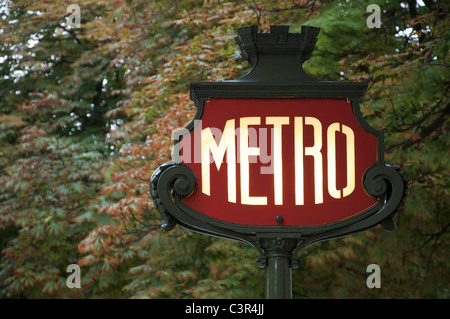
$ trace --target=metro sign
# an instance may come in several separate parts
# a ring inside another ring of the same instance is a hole
[[[243,99],[212,98],[205,104],[201,121],[196,121],[196,127],[181,139],[181,163],[191,168],[196,177],[196,191],[181,201],[186,205],[212,218],[236,224],[249,225],[275,225],[300,226],[323,225],[348,218],[375,205],[378,201],[365,192],[362,181],[366,170],[377,163],[377,137],[365,131],[358,122],[353,113],[352,104],[345,99]]]
[[[255,25],[239,29],[236,41],[242,51],[242,57],[252,63],[251,71],[239,79],[220,82],[197,82],[190,85],[191,99],[197,108],[197,115],[185,128],[175,132],[173,160],[162,165],[153,173],[150,184],[150,192],[155,205],[165,220],[164,229],[171,230],[177,224],[200,233],[242,241],[258,250],[261,255],[261,268],[268,264],[267,286],[284,280],[281,274],[296,266],[296,256],[301,249],[315,242],[351,235],[380,225],[387,230],[394,230],[392,217],[403,205],[407,191],[406,175],[399,167],[384,162],[383,133],[371,127],[364,119],[360,111],[359,102],[367,87],[367,83],[357,83],[318,81],[306,74],[301,64],[310,58],[316,42],[319,29],[314,27],[302,27],[302,33],[289,33],[287,26],[273,26],[269,33],[258,33]],[[290,290],[286,289],[283,296],[289,296]]]

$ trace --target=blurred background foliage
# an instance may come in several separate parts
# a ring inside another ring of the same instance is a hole
[[[363,116],[372,126],[385,131],[386,161],[400,165],[409,174],[409,195],[406,205],[396,217],[397,231],[389,233],[376,229],[354,236],[310,246],[302,253],[300,268],[293,271],[294,298],[449,298],[449,136],[449,36],[448,1],[422,1],[249,0],[245,1],[193,0],[138,1],[124,0],[80,0],[80,29],[70,25],[68,8],[72,1],[50,1],[0,0],[0,298],[264,298],[264,271],[257,267],[255,251],[240,243],[199,235],[178,227],[168,234],[160,229],[162,221],[153,207],[148,188],[150,176],[157,167],[170,159],[173,130],[183,126],[195,115],[195,107],[189,99],[189,83],[199,81],[220,81],[239,77],[249,71],[249,65],[242,62],[234,37],[239,27],[257,23],[260,32],[268,32],[271,24],[288,24],[291,32],[300,32],[301,25],[321,26],[314,56],[304,65],[310,74],[321,80],[348,81],[370,81],[361,105]],[[81,289],[67,289],[67,264],[81,265]],[[381,289],[368,289],[366,267],[375,263],[381,267]],[[378,4],[381,9],[381,28],[367,28],[368,4]]]

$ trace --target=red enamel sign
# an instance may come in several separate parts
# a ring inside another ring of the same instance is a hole
[[[330,224],[356,215],[376,204],[377,200],[365,193],[362,183],[364,172],[377,162],[377,138],[364,130],[353,113],[352,105],[344,98],[325,98],[241,99],[211,98],[205,105],[201,119],[194,122],[194,128],[182,137],[180,151],[181,163],[189,167],[195,174],[196,186],[191,195],[182,199],[182,203],[200,213],[217,220],[238,225],[263,226],[313,226]]]

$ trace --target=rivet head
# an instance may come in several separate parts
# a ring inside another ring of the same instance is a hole
[[[279,215],[280,216],[276,216],[276,221],[279,223],[283,222],[283,217]]]

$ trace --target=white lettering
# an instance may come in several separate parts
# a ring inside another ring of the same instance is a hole
[[[257,196],[250,196],[250,192],[249,161],[249,156],[258,156],[260,152],[259,147],[249,147],[249,140],[248,125],[260,125],[260,117],[246,117],[240,119],[240,162],[241,184],[241,203],[249,205],[267,205],[267,197]]]
[[[330,124],[326,129],[326,135],[321,122],[315,117],[293,117],[294,146],[294,188],[296,205],[305,205],[304,190],[305,185],[304,170],[304,161],[306,156],[312,156],[313,162],[314,204],[322,204],[324,200],[324,160],[322,152],[326,151],[327,189],[330,196],[337,199],[348,196],[355,190],[356,182],[355,149],[355,133],[350,127],[337,122]],[[240,200],[243,205],[267,205],[268,198],[264,196],[250,196],[250,163],[257,163],[256,156],[261,157],[261,149],[265,149],[267,154],[267,128],[261,128],[265,134],[259,134],[255,127],[261,125],[261,117],[244,117],[239,119],[239,128],[236,129],[235,119],[227,120],[222,135],[219,129],[211,128],[201,129],[201,152],[202,192],[210,197],[211,189],[210,164],[214,162],[217,170],[221,169],[226,153],[227,172],[228,202],[237,203],[237,185],[236,176],[237,163],[240,163]],[[292,123],[290,118],[286,116],[265,117],[265,124],[273,126],[271,153],[271,165],[273,169],[274,205],[283,205],[283,195],[285,191],[283,180],[283,161],[286,150],[283,150],[283,132],[285,127]],[[336,137],[338,133],[345,135],[346,185],[343,189],[338,189],[337,154]],[[313,144],[305,146],[304,138],[305,130],[311,130],[313,139]],[[239,147],[236,146],[236,135],[239,135]],[[326,139],[326,150],[323,150],[324,139]]]
[[[218,171],[221,166],[225,152],[227,153],[227,161],[228,199],[231,202],[236,203],[236,175],[235,132],[235,120],[227,120],[223,133],[223,134],[218,146],[216,143],[210,128],[203,129],[201,135],[202,172],[202,192],[207,195],[210,195],[210,153],[211,153]]]
[[[289,125],[289,117],[266,117],[266,124],[270,124],[274,125],[273,150],[272,154],[273,158],[274,170],[274,189],[275,205],[283,205],[283,188],[282,151],[282,125]]]

